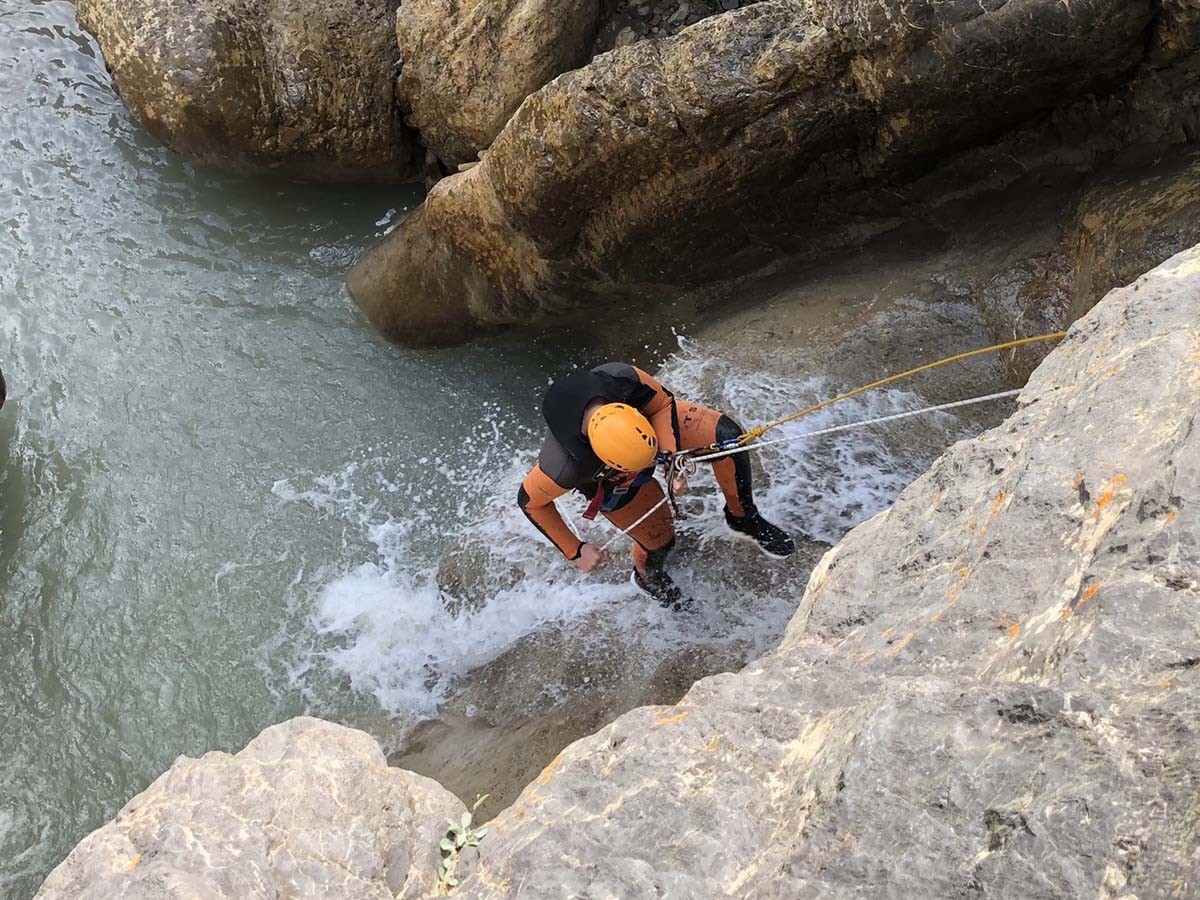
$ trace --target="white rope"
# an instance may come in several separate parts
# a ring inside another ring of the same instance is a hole
[[[624,530],[619,531],[600,547],[602,550],[606,550],[620,538],[627,535],[657,511],[661,507],[668,502],[668,497],[664,496],[660,501],[642,516]]]
[[[1000,399],[1017,396],[1021,390],[1012,390],[895,414],[799,434],[757,443],[752,443],[739,447],[714,453],[702,453],[694,457],[697,462],[707,462],[745,452],[801,439],[817,437],[885,423],[924,414],[943,411]]]
[[[818,437],[881,424],[919,415],[943,411],[1017,396],[1021,390],[1010,390],[969,399],[889,415],[784,437],[768,441],[748,444],[728,450],[690,457],[697,462],[707,462],[749,451],[802,439]],[[606,550],[620,538],[626,536],[669,501],[665,495],[659,502],[627,528],[621,530],[602,545],[601,549]]]

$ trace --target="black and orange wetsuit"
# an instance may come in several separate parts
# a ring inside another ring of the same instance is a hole
[[[606,518],[621,530],[630,526],[663,498],[662,487],[653,478],[653,466],[634,477],[609,469],[594,454],[582,429],[584,409],[594,400],[624,403],[641,410],[656,431],[659,449],[667,453],[700,448],[739,436],[743,430],[729,417],[717,411],[681,401],[646,372],[626,363],[607,363],[586,372],[575,372],[552,384],[543,400],[543,414],[549,428],[536,466],[523,481],[517,501],[528,518],[570,561],[579,557],[583,544],[561,517],[553,501],[574,489],[594,500],[598,491],[604,491],[601,509]],[[634,564],[640,573],[661,569],[676,537],[671,511],[665,504],[629,534],[634,541]],[[712,465],[731,514],[739,518],[756,515],[752,497],[750,464],[745,454],[720,460]]]

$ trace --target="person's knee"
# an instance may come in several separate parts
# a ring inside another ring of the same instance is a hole
[[[735,439],[741,436],[744,432],[739,424],[726,414],[722,414],[718,420],[716,427],[716,441],[721,442]]]
[[[660,571],[664,568],[666,561],[674,546],[676,541],[673,535],[668,542],[659,548],[644,551],[645,557],[644,566],[645,572],[650,573]]]

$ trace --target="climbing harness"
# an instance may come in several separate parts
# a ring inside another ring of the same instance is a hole
[[[1010,390],[802,433],[767,441],[760,440],[769,431],[862,393],[941,366],[986,354],[1014,348],[1037,342],[1060,340],[1066,336],[1066,331],[1015,340],[955,355],[896,374],[816,404],[787,417],[751,429],[737,438],[699,449],[678,452],[660,460],[667,464],[667,492],[660,501],[628,527],[619,531],[601,546],[606,550],[620,538],[627,536],[669,501],[677,517],[682,516],[674,495],[674,481],[681,472],[690,476],[696,471],[699,461],[708,463],[727,457],[793,441],[821,437],[925,414],[930,414],[1017,396],[1021,390]]]
[[[634,490],[654,479],[654,466],[664,464],[668,461],[660,454],[656,454],[653,465],[645,471],[626,477],[609,491],[605,491],[604,482],[598,485],[596,491],[583,515],[585,520],[594,520],[599,512],[611,512],[618,508],[620,502],[629,492]]]

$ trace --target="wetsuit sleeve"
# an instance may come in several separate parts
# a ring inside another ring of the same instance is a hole
[[[579,558],[583,543],[573,532],[562,518],[554,502],[555,499],[567,493],[568,489],[559,485],[542,470],[539,464],[526,476],[518,493],[518,503],[527,518],[571,561]]]
[[[679,446],[679,426],[676,405],[673,395],[651,376],[637,367],[633,367],[642,384],[651,389],[655,395],[640,408],[654,429],[660,449],[665,452],[673,453],[677,451]]]

